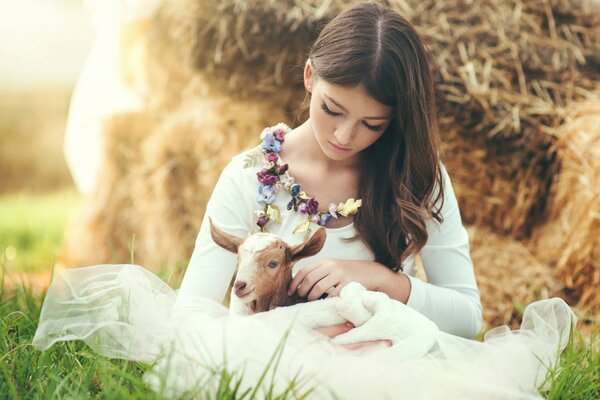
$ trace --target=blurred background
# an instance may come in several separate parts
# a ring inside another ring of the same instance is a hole
[[[69,213],[81,199],[67,166],[63,148],[67,120],[72,93],[90,51],[94,35],[90,15],[84,8],[82,1],[72,0],[26,0],[20,1],[0,0],[0,123],[0,253],[5,273],[12,274],[50,269],[62,245],[64,228]]]
[[[11,279],[26,279],[43,289],[53,269],[104,263],[136,263],[154,271],[167,271],[175,287],[190,257],[204,209],[218,175],[231,156],[256,144],[262,128],[282,122],[294,127],[306,118],[302,72],[306,52],[324,24],[356,0],[282,0],[277,2],[226,0],[70,0],[0,0],[3,12],[0,16],[0,249],[2,272]],[[440,121],[443,160],[449,172],[471,240],[471,252],[484,304],[486,327],[519,323],[526,303],[551,296],[562,296],[588,321],[595,320],[600,302],[600,109],[600,3],[595,0],[564,0],[398,1],[383,1],[413,24],[431,51]]]

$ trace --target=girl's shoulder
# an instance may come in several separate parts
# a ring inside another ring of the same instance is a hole
[[[265,162],[265,146],[274,146],[269,139],[276,134],[286,135],[291,129],[287,124],[280,122],[274,125],[265,127],[261,132],[257,133],[256,138],[256,146],[248,148],[233,156],[229,162],[225,167],[223,172],[226,174],[232,174],[239,178],[243,177],[247,178],[251,178],[255,181],[257,181],[256,173],[263,169]]]

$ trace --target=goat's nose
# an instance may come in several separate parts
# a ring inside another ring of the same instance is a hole
[[[242,281],[235,281],[234,286],[235,292],[238,297],[241,293],[246,287],[246,282]]]

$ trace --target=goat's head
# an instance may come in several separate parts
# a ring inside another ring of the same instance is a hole
[[[258,232],[245,239],[224,232],[214,225],[209,217],[211,233],[213,239],[220,247],[238,254],[237,271],[233,287],[233,293],[248,306],[251,313],[265,311],[277,307],[291,304],[291,300],[287,294],[287,290],[292,278],[292,269],[295,263],[301,259],[317,254],[322,248],[325,242],[326,236],[325,228],[321,227],[312,236],[309,240],[294,246],[290,246],[274,234]]]

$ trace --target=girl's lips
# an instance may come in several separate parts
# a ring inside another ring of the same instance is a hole
[[[331,142],[329,142],[332,146],[335,149],[339,151],[346,152],[351,150],[352,149],[348,149],[338,146]]]

